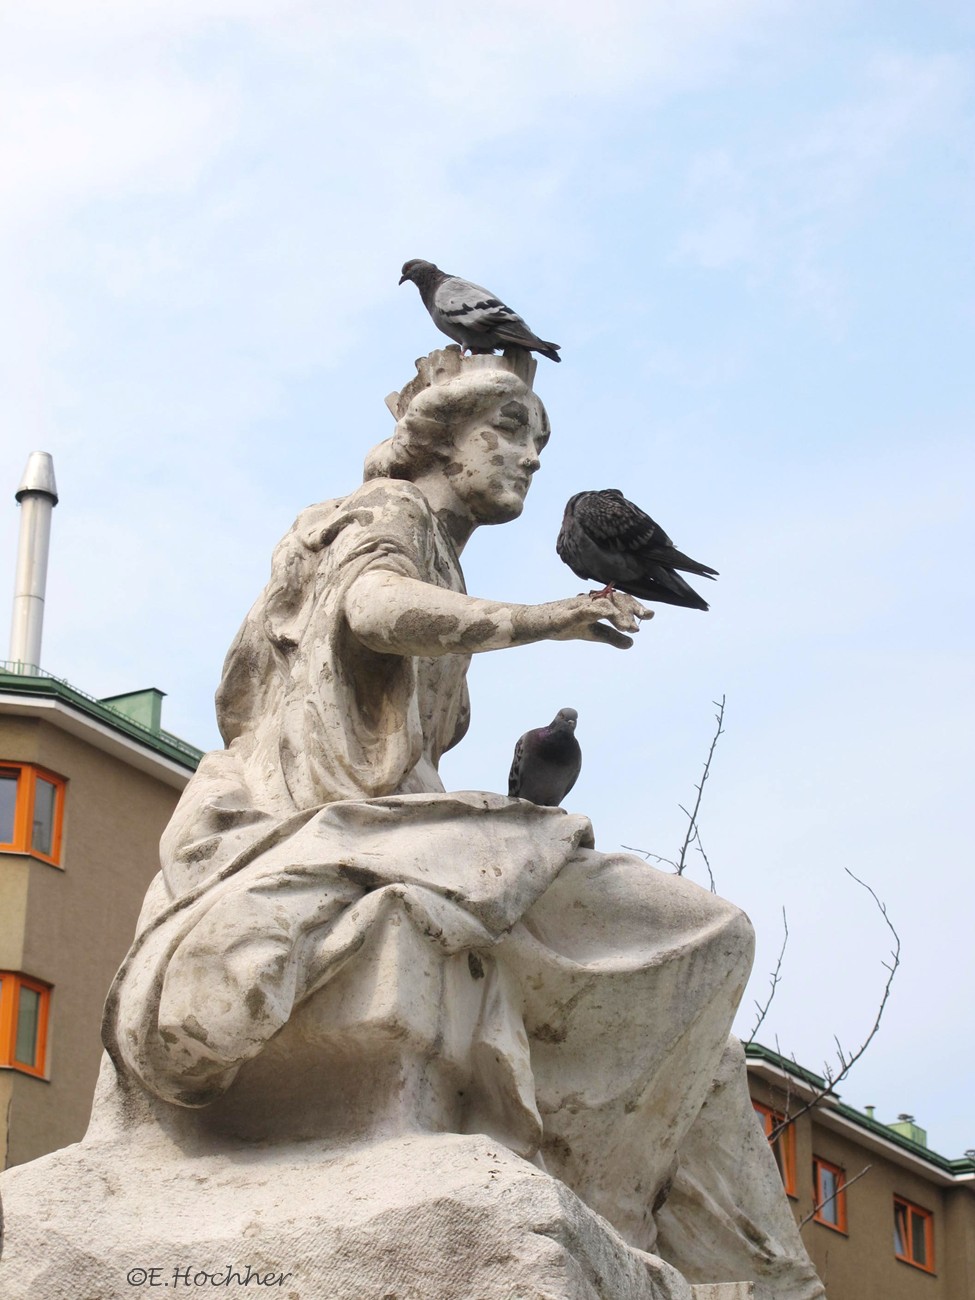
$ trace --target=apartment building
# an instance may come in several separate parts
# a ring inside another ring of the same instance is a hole
[[[4,1167],[25,1162],[79,1139],[85,1131],[100,1060],[100,1022],[105,995],[132,939],[146,888],[158,869],[158,840],[202,753],[161,729],[162,692],[153,689],[97,700],[28,664],[0,663],[0,1158]]]
[[[953,1160],[929,1149],[924,1130],[907,1114],[884,1124],[869,1109],[862,1112],[824,1095],[826,1080],[761,1045],[751,1044],[746,1048],[752,1102],[769,1137],[805,1244],[827,1289],[829,1300],[971,1300],[975,1295],[975,1150]],[[803,1107],[819,1096],[810,1110]]]

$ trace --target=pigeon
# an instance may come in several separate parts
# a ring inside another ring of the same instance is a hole
[[[639,599],[662,602],[707,611],[708,605],[674,570],[681,570],[713,579],[718,571],[691,559],[675,549],[665,531],[616,488],[578,493],[568,500],[556,546],[560,558],[581,578],[606,584],[604,590],[593,595],[609,595],[617,588]]]
[[[404,264],[399,284],[409,280],[416,284],[424,304],[435,324],[443,333],[473,353],[494,353],[498,348],[517,347],[536,351],[556,362],[560,362],[559,345],[538,338],[519,315],[484,288],[442,271],[433,264],[421,259],[411,259]]]
[[[522,735],[516,744],[509,776],[508,792],[510,797],[519,797],[544,806],[558,806],[575,784],[581,770],[582,760],[581,749],[574,735],[578,716],[576,709],[566,708],[560,710],[548,726],[531,730]]]

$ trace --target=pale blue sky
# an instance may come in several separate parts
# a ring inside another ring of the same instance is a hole
[[[754,917],[760,945],[742,1028],[776,958],[783,904],[792,931],[783,984],[762,1037],[817,1070],[837,1035],[851,1049],[873,1021],[889,939],[871,901],[842,871],[849,865],[884,897],[902,936],[904,963],[881,1035],[841,1094],[887,1119],[909,1110],[945,1155],[975,1146],[970,776],[972,768],[972,488],[975,19],[969,5],[706,0],[681,3],[498,0],[482,11],[448,2],[333,5],[262,0],[40,0],[6,13],[0,52],[5,129],[0,212],[8,312],[0,329],[0,407],[7,500],[0,527],[11,592],[18,512],[11,498],[30,449],[52,451],[63,500],[56,511],[43,666],[97,696],[154,685],[168,692],[163,724],[203,748],[217,743],[211,702],[225,649],[267,575],[271,549],[302,506],[354,488],[365,452],[392,427],[382,399],[411,376],[413,358],[443,343],[398,270],[407,257],[425,257],[492,288],[564,349],[561,367],[541,360],[536,384],[555,431],[521,521],[476,535],[464,560],[471,592],[535,602],[579,590],[553,549],[564,500],[582,488],[620,486],[663,524],[681,548],[721,571],[708,614],[662,607],[631,652],[553,644],[479,659],[470,672],[475,719],[467,742],[443,764],[448,786],[503,790],[514,738],[567,704],[579,710],[585,769],[569,805],[592,816],[599,843],[674,853],[712,730],[713,698],[728,694],[727,722],[704,807],[703,832],[720,889]]]

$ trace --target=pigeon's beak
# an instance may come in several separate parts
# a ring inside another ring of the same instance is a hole
[[[398,284],[400,285],[405,282],[408,278],[405,274],[400,277]]]

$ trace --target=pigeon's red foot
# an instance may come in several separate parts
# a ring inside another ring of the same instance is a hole
[[[591,600],[609,597],[612,601],[615,591],[615,583],[611,582],[601,590],[597,591],[590,591],[588,594]]]

